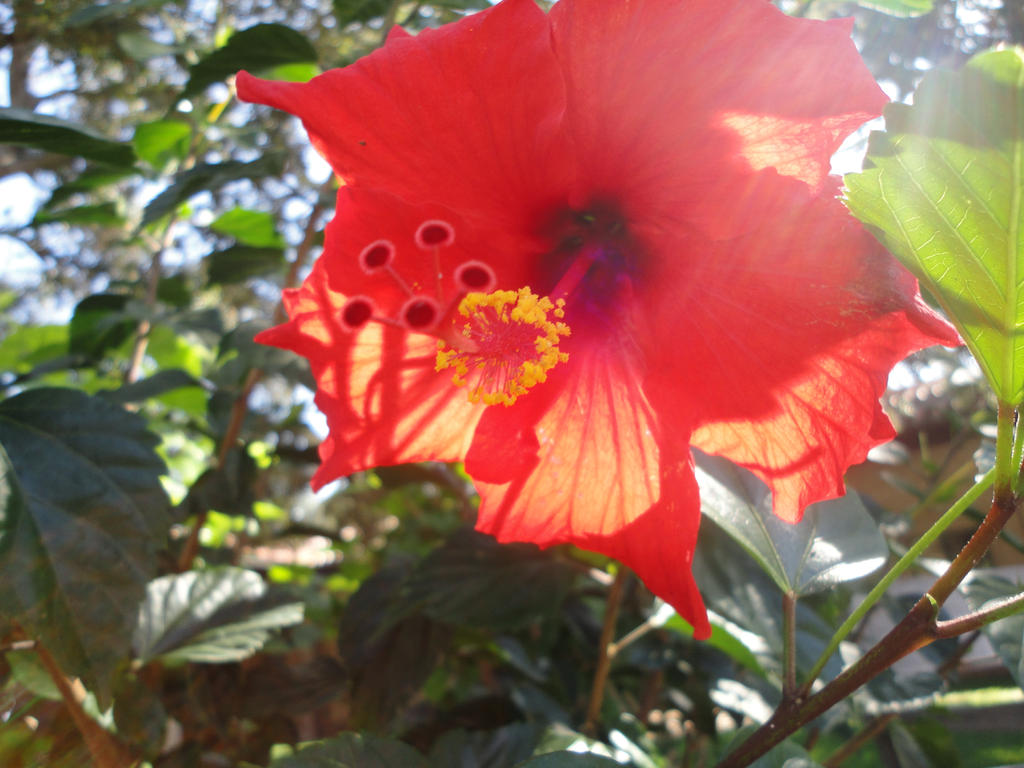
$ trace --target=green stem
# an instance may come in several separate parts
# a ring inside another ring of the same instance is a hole
[[[1013,462],[1013,457],[1015,453],[1014,438],[1014,426],[1016,412],[1014,407],[1000,400],[998,404],[997,419],[997,430],[995,476],[995,491],[996,495],[1012,494],[1016,479],[1019,473],[1019,463],[1016,467]]]
[[[1014,428],[1013,444],[1010,462],[1011,468],[1015,473],[1015,480],[1014,491],[1019,493],[1022,470],[1022,461],[1024,461],[1024,422],[1024,418],[1022,418],[1018,410],[1015,414],[1016,418]]]
[[[828,646],[812,668],[804,684],[804,690],[809,690],[811,686],[841,643],[882,596],[895,580],[906,571],[937,538],[969,507],[976,501],[993,482],[996,469],[992,469],[980,479],[944,513],[906,553],[897,562],[869,593],[855,610],[838,629],[831,639]]]

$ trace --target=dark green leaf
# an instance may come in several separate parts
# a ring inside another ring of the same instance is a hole
[[[217,356],[222,365],[211,376],[219,386],[229,389],[240,386],[252,368],[259,368],[264,371],[280,374],[293,381],[315,388],[306,361],[289,352],[259,344],[254,341],[254,336],[267,327],[264,323],[246,322],[226,333],[221,340]]]
[[[405,743],[369,734],[344,733],[337,737],[302,749],[292,756],[276,759],[270,764],[270,768],[428,768],[426,760],[415,750]]]
[[[134,169],[121,169],[102,166],[95,166],[87,169],[73,180],[66,183],[54,190],[49,199],[43,206],[44,210],[52,211],[76,194],[86,193],[118,182],[122,180],[135,175]]]
[[[124,742],[130,743],[152,759],[159,755],[165,740],[165,732],[168,721],[168,714],[157,694],[130,672],[118,676],[114,693],[113,715],[119,738]]]
[[[271,247],[256,247],[244,245],[237,245],[211,254],[207,257],[207,282],[211,285],[243,282],[252,277],[263,276],[282,270],[286,263],[283,249]]]
[[[401,596],[402,588],[412,572],[408,564],[398,563],[382,570],[365,581],[349,602],[339,628],[338,641],[339,654],[353,677],[352,695],[356,721],[361,724],[378,725],[389,718],[425,681],[437,663],[450,635],[447,628],[419,614],[411,613]]]
[[[356,22],[365,22],[375,18],[383,17],[387,11],[388,3],[384,0],[332,0],[333,11],[336,19],[340,26]]]
[[[160,278],[157,289],[157,300],[181,309],[188,307],[192,299],[192,295],[187,278],[183,273]]]
[[[702,512],[717,523],[748,551],[783,591],[804,595],[829,589],[837,584],[861,578],[882,566],[889,555],[886,543],[873,519],[855,494],[809,506],[801,523],[793,525],[780,520],[772,514],[770,492],[767,486],[752,474],[721,458],[697,454],[697,474],[701,489]]]
[[[278,24],[259,24],[234,34],[223,47],[206,56],[190,68],[190,76],[182,97],[188,97],[200,92],[213,83],[223,80],[241,70],[261,71],[283,64],[318,61],[316,51],[304,36],[291,28]]]
[[[0,611],[14,617],[32,636],[40,638],[67,674],[81,676],[89,689],[105,699],[112,669],[128,656],[130,635],[147,582],[156,566],[155,555],[167,532],[166,500],[159,479],[165,466],[154,450],[158,440],[146,430],[143,419],[103,400],[72,390],[46,388],[28,391],[0,403],[0,441],[9,456],[6,472],[8,487],[17,477],[0,519]]]
[[[210,226],[215,232],[235,238],[241,244],[256,247],[275,248],[279,249],[285,247],[285,242],[276,230],[275,218],[269,212],[250,210],[236,207],[220,215]]]
[[[192,126],[184,121],[170,120],[161,120],[140,124],[136,127],[133,139],[135,150],[140,158],[156,169],[161,169],[171,160],[182,160],[187,154],[192,133]]]
[[[252,162],[228,161],[222,163],[202,164],[176,175],[171,185],[152,200],[145,209],[142,221],[143,225],[153,222],[172,212],[182,203],[201,191],[213,191],[232,181],[243,179],[250,179],[279,174],[283,169],[283,158],[280,154],[269,153]]]
[[[69,351],[74,355],[82,355],[95,359],[100,358],[110,349],[118,347],[128,339],[136,330],[137,322],[125,313],[129,298],[126,294],[93,294],[85,298],[76,307],[69,326]]]
[[[986,626],[983,631],[1018,685],[1024,689],[1024,613],[1019,613],[999,620]],[[1024,592],[1024,584],[1012,582],[993,573],[975,572],[962,588],[971,611],[975,611],[990,607],[996,603]]]
[[[518,764],[515,768],[620,768],[620,764],[612,759],[595,755],[564,751],[545,754],[530,759]]]
[[[160,656],[164,661],[185,661],[219,663],[241,660],[251,655],[264,645],[273,631],[300,623],[303,618],[303,605],[289,597],[269,594],[263,578],[257,572],[225,566],[171,575],[156,579],[147,586],[132,644],[136,657],[145,663]]]
[[[169,4],[176,0],[124,0],[126,1],[91,5],[72,14],[66,23],[65,27],[85,26],[108,17],[122,17],[134,11]]]
[[[491,768],[511,768],[532,755],[541,736],[541,729],[537,725],[525,723],[516,723],[490,731],[467,731],[459,729],[445,732],[432,748],[429,755],[430,768],[477,768],[482,765]]]
[[[716,614],[715,624],[723,627],[735,636],[742,637],[750,651],[775,685],[779,685],[783,650],[782,596],[766,571],[744,552],[740,545],[712,521],[701,527],[701,544],[694,555],[693,572],[708,608]],[[797,604],[797,666],[799,671],[805,671],[823,651],[834,629],[801,600]],[[825,669],[825,677],[837,675],[841,667],[839,656],[834,654]]]
[[[456,532],[440,547],[426,557],[406,583],[403,594],[404,600],[435,620],[447,623],[501,630],[518,628],[554,615],[565,598],[573,574],[567,566],[530,544],[500,544],[491,537],[466,528]]]
[[[125,385],[117,389],[101,391],[99,395],[112,402],[122,404],[140,402],[164,393],[186,387],[202,387],[201,383],[184,371],[177,369],[164,369],[158,371],[148,378]]]
[[[0,108],[0,143],[21,145],[59,154],[82,157],[97,162],[118,166],[131,166],[136,159],[131,145],[109,139],[87,128],[58,118],[31,112],[20,108]]]
[[[918,744],[911,733],[898,722],[894,722],[889,727],[889,732],[899,768],[933,768],[933,764]]]
[[[1024,292],[1020,277],[1024,272],[1024,207],[1019,203],[1024,181],[1024,48],[988,52],[974,57],[960,73],[936,71],[925,77],[915,95],[914,105],[892,104],[885,109],[887,131],[872,133],[865,172],[846,176],[848,206],[921,281],[945,309],[1001,400],[1015,405],[1024,399]]]
[[[33,226],[50,223],[61,223],[74,225],[121,226],[125,221],[118,212],[116,204],[109,202],[104,203],[79,206],[54,212],[43,208],[37,213],[32,222]]]

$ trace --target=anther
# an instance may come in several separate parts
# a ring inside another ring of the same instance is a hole
[[[472,292],[489,293],[496,287],[497,279],[491,267],[484,262],[473,260],[461,264],[455,269],[454,278],[460,293],[468,293]]]
[[[420,224],[415,233],[415,241],[417,246],[425,250],[449,246],[454,243],[455,237],[454,228],[447,222],[437,219],[427,220]]]
[[[342,307],[340,314],[340,321],[343,329],[349,332],[353,332],[359,329],[373,318],[375,307],[374,302],[368,297],[359,295],[349,298]]]
[[[399,313],[400,320],[404,326],[413,331],[426,331],[432,328],[440,318],[440,305],[434,299],[424,296],[416,296],[406,301]]]
[[[556,365],[567,360],[567,353],[561,352],[558,345],[562,337],[570,335],[569,327],[559,321],[564,315],[564,300],[553,302],[548,298],[537,296],[527,286],[516,291],[473,292],[466,295],[459,304],[458,312],[467,321],[456,337],[450,340],[439,339],[435,370],[453,369],[453,383],[457,386],[467,386],[470,401],[493,405],[510,405],[534,386],[545,381],[549,370]]]
[[[371,274],[390,267],[395,255],[395,245],[389,240],[381,239],[367,245],[359,255],[359,263],[364,272]]]

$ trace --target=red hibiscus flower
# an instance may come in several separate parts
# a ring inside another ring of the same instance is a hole
[[[478,528],[504,541],[567,542],[620,559],[706,637],[711,629],[690,569],[700,515],[690,446],[728,457],[770,483],[777,515],[795,522],[807,504],[843,493],[842,473],[893,432],[878,403],[889,369],[909,352],[938,341],[956,344],[955,333],[921,304],[914,282],[842,209],[828,160],[847,133],[880,112],[885,100],[849,41],[850,24],[787,18],[765,0],[561,0],[547,15],[530,0],[506,0],[485,11],[413,37],[396,28],[380,51],[301,85],[237,76],[239,97],[299,115],[314,145],[344,181],[320,260],[302,287],[284,294],[290,320],[259,338],[309,358],[330,429],[314,485],[369,467],[422,460],[463,461],[481,494]]]

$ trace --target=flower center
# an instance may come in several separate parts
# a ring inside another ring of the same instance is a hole
[[[465,296],[459,304],[458,313],[468,320],[450,344],[439,340],[435,368],[439,371],[449,368],[454,370],[453,382],[459,386],[468,386],[470,402],[510,405],[533,386],[546,380],[546,373],[558,363],[567,360],[568,355],[557,348],[560,338],[570,334],[567,324],[548,319],[549,312],[554,318],[564,317],[564,299],[553,303],[547,297],[539,297],[527,287],[514,291],[499,290],[489,294],[474,292]]]
[[[582,210],[565,209],[550,220],[541,233],[557,245],[540,261],[538,278],[544,293],[554,298],[565,298],[569,300],[574,319],[578,314],[586,314],[585,326],[605,334],[608,325],[616,324],[623,293],[629,285],[641,277],[645,260],[639,243],[628,230],[626,217],[615,204],[597,201]]]

